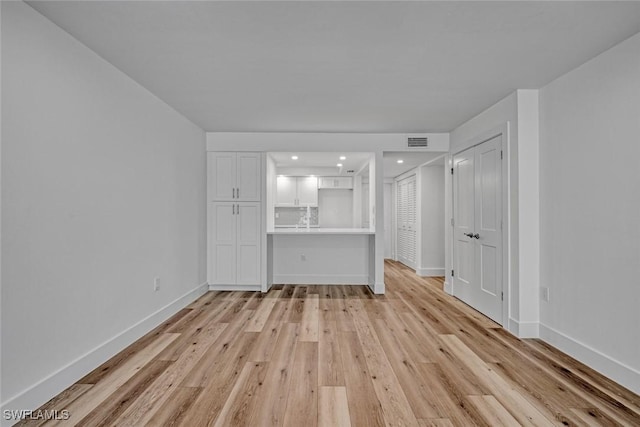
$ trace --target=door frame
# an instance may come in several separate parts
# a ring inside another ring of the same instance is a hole
[[[509,150],[509,122],[480,134],[470,139],[464,147],[449,154],[449,168],[453,168],[453,159],[456,155],[501,135],[501,149],[502,153],[501,164],[501,203],[502,227],[501,231],[502,249],[502,290],[503,294],[501,323],[502,328],[508,329],[510,303],[510,287],[511,283],[509,274],[510,268],[510,254],[509,239],[511,226],[509,212],[511,201],[509,190],[509,181],[510,171],[508,159],[510,155]],[[451,260],[448,266],[453,268],[455,255],[454,230],[452,223],[454,216],[454,188],[452,175],[448,173],[449,185],[449,215],[444,214],[449,225],[447,238],[450,243],[448,252]],[[454,294],[454,279],[449,275],[451,281],[448,293]]]

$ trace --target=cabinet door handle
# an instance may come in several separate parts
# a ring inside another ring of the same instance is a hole
[[[240,206],[238,203],[237,208],[237,213],[239,216],[240,212]]]
[[[233,204],[232,207],[232,214],[235,215],[235,204]]]
[[[239,188],[237,188],[236,191],[236,195],[239,200],[240,195],[239,197]]]
[[[235,188],[232,188],[232,198],[235,199]]]

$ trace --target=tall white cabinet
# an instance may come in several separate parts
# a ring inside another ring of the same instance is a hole
[[[260,153],[244,152],[208,152],[208,282],[213,288],[222,290],[226,289],[233,290],[237,289],[258,290],[261,284],[262,224],[262,162]]]

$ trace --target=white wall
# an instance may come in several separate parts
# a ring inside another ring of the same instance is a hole
[[[393,182],[386,182],[385,179],[384,188],[384,257],[391,259],[394,257],[394,252],[393,248],[394,244],[394,235],[392,226],[393,224],[393,209],[394,205],[393,196]]]
[[[416,273],[422,276],[444,276],[445,254],[444,244],[445,232],[444,207],[445,203],[444,190],[444,166],[420,166],[418,175],[420,192],[418,199],[420,205],[420,228],[421,232],[419,245],[421,247]]]
[[[635,391],[640,393],[640,174],[637,169],[640,156],[640,33],[556,80],[540,90],[540,243],[541,285],[550,289],[550,302],[541,302],[541,337]]]
[[[456,154],[482,141],[484,137],[502,128],[506,128],[507,138],[505,155],[507,159],[507,170],[503,170],[503,178],[507,176],[507,202],[509,206],[509,212],[505,221],[504,229],[511,238],[506,248],[508,260],[507,265],[507,276],[503,284],[509,307],[509,322],[504,326],[514,334],[519,335],[518,321],[520,314],[518,263],[518,247],[517,243],[518,225],[518,205],[511,200],[517,200],[518,192],[518,180],[517,171],[518,149],[517,107],[518,99],[516,91],[451,132],[451,155]],[[452,227],[448,225],[447,240],[445,290],[451,291],[452,250],[451,239]],[[452,206],[451,177],[446,185],[449,190],[445,195],[447,205]]]
[[[35,408],[197,296],[205,279],[205,133],[23,2],[2,2],[2,363],[2,409],[24,409]],[[161,290],[153,292],[153,277],[159,277]]]
[[[273,158],[267,154],[266,157],[266,199],[265,203],[266,207],[266,231],[273,231],[275,224],[275,208],[277,184],[277,173],[276,164]]]
[[[539,309],[538,301],[539,285],[538,277],[539,227],[537,214],[539,201],[537,152],[538,148],[538,99],[536,90],[518,90],[451,132],[451,155],[484,141],[498,132],[504,132],[506,136],[503,146],[506,161],[503,165],[503,193],[507,195],[503,211],[504,231],[503,250],[505,251],[506,279],[502,284],[508,304],[504,326],[515,335],[522,337],[538,337]],[[451,227],[448,227],[446,249],[446,289],[450,289],[451,277]],[[451,182],[449,177],[446,184],[447,191],[445,195],[450,210],[451,200]]]

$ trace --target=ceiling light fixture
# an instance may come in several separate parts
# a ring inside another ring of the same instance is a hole
[[[346,157],[344,156],[340,156],[339,159],[342,160],[346,160]]]
[[[338,163],[337,166],[338,167],[343,167],[343,164],[342,163]]]
[[[296,155],[294,155],[290,157],[292,158],[290,159],[294,160],[298,160],[298,156]]]
[[[402,161],[404,160],[401,159],[397,160],[398,165],[399,164],[402,164],[404,162]]]

